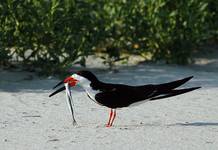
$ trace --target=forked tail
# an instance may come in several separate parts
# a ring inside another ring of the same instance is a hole
[[[176,89],[168,91],[167,93],[161,94],[151,98],[150,101],[161,99],[170,97],[186,93],[200,88],[202,87],[191,87],[193,88],[180,89]]]
[[[192,76],[188,77],[186,77],[186,78],[170,82],[162,84],[157,85],[157,90],[163,92],[161,93],[166,93],[172,90],[173,89],[174,89],[182,85],[194,77]]]

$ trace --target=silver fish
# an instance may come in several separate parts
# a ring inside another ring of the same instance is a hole
[[[73,125],[77,125],[77,123],[74,116],[73,104],[74,106],[72,96],[69,84],[67,83],[63,84],[65,85],[66,93],[66,99],[68,103],[68,105],[70,109],[72,116],[73,121]]]

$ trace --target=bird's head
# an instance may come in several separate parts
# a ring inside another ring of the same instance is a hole
[[[75,85],[80,81],[76,79],[72,76],[74,75],[70,76],[64,79],[63,82],[65,84],[69,84],[70,88],[71,87],[77,86]]]
[[[67,84],[71,87],[73,87],[77,85],[78,84],[82,85],[83,86],[85,84],[96,81],[98,80],[94,74],[89,71],[80,71],[66,78],[53,87],[53,89],[54,89],[59,86],[63,84]],[[62,87],[51,94],[48,96],[50,97],[66,89],[65,88],[64,86]]]

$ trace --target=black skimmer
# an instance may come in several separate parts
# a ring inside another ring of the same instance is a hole
[[[110,108],[110,113],[109,120],[106,127],[111,127],[113,123],[116,116],[116,109],[118,108],[127,107],[134,104],[142,102],[151,101],[157,100],[174,96],[189,92],[197,89],[201,87],[193,87],[189,88],[177,89],[176,88],[182,85],[191,79],[194,76],[187,77],[183,79],[161,84],[151,84],[136,86],[132,86],[128,85],[120,84],[105,83],[99,80],[92,72],[88,71],[79,71],[57,84],[54,88],[64,83],[65,83],[65,87],[61,88],[49,95],[49,97],[53,96],[61,91],[65,90],[65,88],[74,86],[79,85],[84,89],[88,97],[96,103],[106,107]],[[70,101],[69,103],[72,111],[72,105]],[[71,95],[69,93],[68,100],[69,100]],[[66,86],[66,84],[69,85],[70,86]]]

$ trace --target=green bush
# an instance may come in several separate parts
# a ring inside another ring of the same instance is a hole
[[[210,29],[208,35],[208,37],[206,38],[214,40],[218,40],[218,1],[214,0],[216,1],[212,0],[209,0],[208,4],[208,8],[209,12],[208,12],[210,17],[206,18],[208,19],[206,20],[209,25]]]
[[[92,10],[92,6],[87,3],[79,2],[76,3],[70,0],[54,0],[50,1],[42,0],[23,0],[19,1],[13,0],[9,0],[1,3],[0,9],[1,11],[1,30],[0,28],[1,36],[1,43],[7,43],[0,49],[9,49],[13,48],[15,52],[23,62],[25,64],[32,64],[50,72],[54,71],[59,68],[64,67],[75,60],[79,57],[82,61],[84,57],[89,55],[95,42],[91,37],[95,37],[93,30],[95,27],[95,20],[90,11]]]
[[[70,66],[73,63],[79,63],[85,66],[85,58],[89,55],[95,54],[96,52],[106,52],[111,59],[120,58],[121,53],[125,51],[130,54],[137,54],[144,55],[148,53],[151,54],[153,60],[164,60],[168,63],[172,63],[185,64],[189,62],[194,48],[202,41],[211,38],[217,38],[217,19],[218,21],[217,12],[218,7],[217,2],[210,0],[189,0],[181,1],[177,0],[173,1],[167,0],[137,0],[133,1],[121,0],[111,0],[113,1],[104,0],[100,1],[96,0],[42,0],[3,0],[0,4],[0,62],[8,62],[11,58],[19,60],[25,65],[33,65],[49,72],[54,72],[62,68]],[[109,51],[114,48],[117,52]],[[105,62],[111,63],[110,60]]]
[[[147,10],[148,18],[147,22],[149,22],[149,37],[147,41],[148,49],[153,50],[155,60],[161,59],[165,59],[169,63],[187,64],[190,57],[193,49],[201,40],[205,36],[203,32],[207,29],[207,25],[205,21],[206,17],[208,16],[207,9],[208,4],[200,0],[170,1],[162,0],[154,1],[150,0],[148,6]]]

